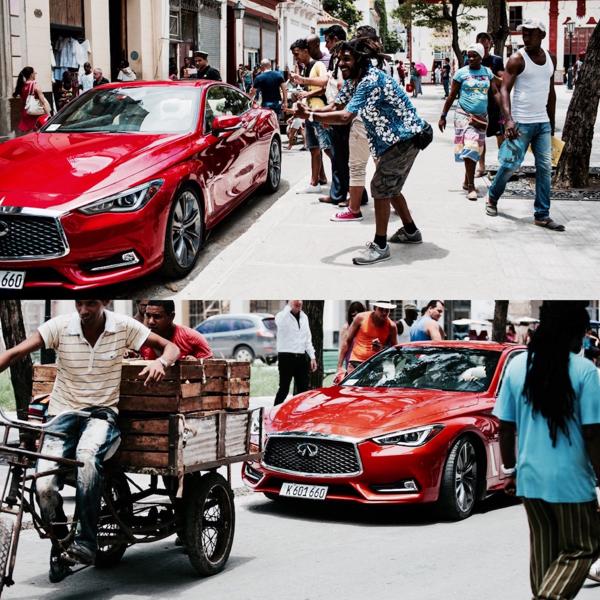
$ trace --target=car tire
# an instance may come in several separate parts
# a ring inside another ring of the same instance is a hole
[[[233,358],[237,361],[243,361],[252,363],[255,359],[255,354],[253,350],[248,345],[242,345],[235,348],[233,354]]]
[[[476,505],[478,494],[479,461],[477,451],[473,442],[468,436],[463,436],[456,441],[449,452],[442,476],[438,506],[439,513],[445,519],[455,521],[465,519],[471,515]]]
[[[189,186],[183,186],[176,194],[169,213],[165,236],[163,271],[167,277],[182,277],[190,273],[198,259],[203,243],[205,230],[203,205],[197,191]]]
[[[7,581],[7,572],[11,545],[14,525],[12,521],[3,517],[0,520],[0,595]]]
[[[276,192],[279,188],[281,180],[281,159],[282,155],[281,150],[281,142],[276,136],[271,142],[268,158],[267,180],[263,186],[263,192],[272,194]]]

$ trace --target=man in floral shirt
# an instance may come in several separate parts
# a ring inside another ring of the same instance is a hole
[[[432,135],[430,126],[420,118],[405,92],[391,77],[371,64],[372,59],[382,60],[381,43],[371,38],[358,38],[340,45],[339,54],[339,67],[345,82],[336,100],[336,104],[347,104],[344,110],[314,111],[298,105],[297,115],[317,122],[335,125],[350,123],[358,114],[363,121],[372,153],[376,161],[376,171],[370,186],[375,203],[376,232],[373,242],[368,242],[364,251],[352,260],[355,265],[372,264],[390,259],[390,250],[387,241],[387,228],[392,204],[404,224],[388,241],[399,243],[422,243],[422,235],[413,220],[402,192],[402,188],[419,150],[427,144],[426,138]]]

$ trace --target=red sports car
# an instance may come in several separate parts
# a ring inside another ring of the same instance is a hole
[[[0,288],[51,287],[80,290],[122,282],[162,268],[168,277],[181,277],[192,271],[207,232],[260,186],[273,193],[279,187],[281,171],[281,142],[275,112],[258,107],[245,93],[225,83],[206,81],[121,83],[100,86],[75,99],[49,121],[39,131],[0,145]]]
[[[265,452],[261,463],[245,463],[242,476],[248,486],[272,499],[286,497],[319,500],[342,500],[372,504],[437,502],[445,518],[463,519],[471,514],[478,500],[503,486],[497,420],[491,413],[503,374],[508,363],[525,349],[516,345],[481,342],[412,342],[384,350],[361,365],[337,386],[310,391],[297,396],[270,411],[265,417],[263,433]]]

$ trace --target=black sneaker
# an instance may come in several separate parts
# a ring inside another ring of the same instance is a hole
[[[68,548],[67,552],[70,558],[71,558],[80,564],[87,565],[92,565],[95,561],[96,553],[92,550],[86,546],[82,544],[77,542],[73,542],[73,544]]]

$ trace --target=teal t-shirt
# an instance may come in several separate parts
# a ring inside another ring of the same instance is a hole
[[[572,387],[575,393],[574,418],[569,421],[570,443],[564,433],[559,430],[556,446],[552,446],[547,420],[539,413],[533,414],[531,404],[527,403],[522,392],[526,373],[527,353],[523,353],[511,361],[507,369],[493,413],[499,420],[516,423],[518,442],[517,469],[517,496],[544,500],[551,503],[581,503],[595,500],[595,474],[585,447],[581,425],[600,424],[600,380],[597,369],[591,361],[580,356],[570,354],[569,373]]]
[[[490,83],[494,76],[491,70],[487,67],[482,66],[479,70],[471,70],[469,66],[465,66],[456,71],[453,80],[457,81],[461,86],[459,104],[463,110],[471,114],[487,114],[488,110],[488,91],[490,87]]]

